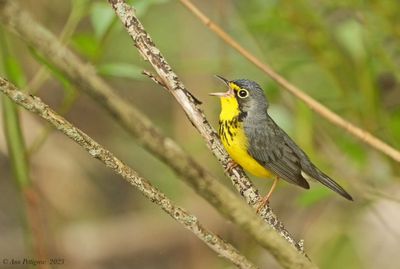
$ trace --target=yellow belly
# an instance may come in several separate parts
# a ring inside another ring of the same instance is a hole
[[[244,169],[255,176],[260,177],[271,177],[271,173],[265,168],[257,162],[254,158],[249,155],[247,151],[248,143],[241,123],[236,123],[237,127],[231,125],[228,132],[226,126],[224,129],[223,125],[220,129],[220,136],[223,144],[225,148],[233,160],[237,163]],[[221,124],[224,125],[223,121]],[[222,133],[224,131],[225,135]]]

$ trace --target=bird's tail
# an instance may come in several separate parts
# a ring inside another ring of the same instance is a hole
[[[353,201],[353,199],[351,195],[346,191],[337,183],[332,179],[313,165],[311,166],[313,167],[307,167],[310,169],[306,169],[309,171],[304,171],[304,172],[324,185],[342,196],[348,200]]]

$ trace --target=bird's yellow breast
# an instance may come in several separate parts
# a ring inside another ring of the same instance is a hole
[[[221,97],[221,107],[219,135],[224,146],[231,158],[246,170],[255,176],[260,177],[269,177],[271,176],[270,172],[257,162],[254,158],[249,155],[247,150],[248,146],[248,141],[244,131],[243,124],[239,119],[240,110],[235,97]]]

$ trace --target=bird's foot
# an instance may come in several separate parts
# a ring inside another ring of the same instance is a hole
[[[225,173],[233,171],[231,170],[239,166],[235,161],[231,160],[229,160],[227,166],[224,171]]]
[[[224,171],[225,173],[229,173],[233,171],[233,172],[237,178],[241,178],[240,177],[239,173],[235,170],[232,169],[236,168],[240,166],[234,161],[233,160],[229,160],[227,166]]]

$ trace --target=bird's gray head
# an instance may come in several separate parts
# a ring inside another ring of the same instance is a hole
[[[229,111],[236,115],[236,110],[244,115],[250,114],[252,116],[262,117],[266,115],[265,111],[266,112],[269,104],[262,89],[259,84],[253,81],[245,79],[239,79],[230,81],[220,76],[216,76],[220,79],[228,86],[228,91],[226,92],[210,93],[210,95],[217,96],[221,98],[222,111],[223,110]]]
[[[243,111],[247,112],[251,110],[257,110],[266,111],[268,107],[268,101],[265,96],[263,89],[261,88],[259,84],[253,81],[245,79],[238,79],[229,82],[229,86],[234,90],[234,93],[239,105],[239,108]]]

